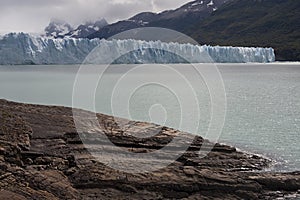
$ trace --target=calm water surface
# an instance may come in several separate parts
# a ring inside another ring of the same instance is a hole
[[[217,65],[224,82],[227,99],[227,108],[225,124],[219,141],[236,146],[244,150],[253,152],[273,158],[278,162],[272,169],[282,171],[300,170],[300,64],[275,63],[277,64],[229,64]],[[41,104],[72,106],[72,92],[78,66],[0,66],[0,98],[21,102]],[[176,95],[166,87],[155,84],[151,84],[136,89],[130,96],[128,103],[131,117],[137,120],[154,122],[177,128],[180,121],[180,103]],[[115,109],[111,105],[111,94],[115,86],[119,87],[118,83],[124,72],[133,66],[113,66],[100,80],[95,94],[96,100],[95,109],[99,112],[126,117],[123,98],[119,98],[115,103]],[[203,80],[195,75],[194,71],[187,68],[184,75],[192,84],[198,99],[201,118],[198,133],[203,136],[207,129],[210,116],[210,104],[208,90]],[[153,73],[140,71],[125,74],[128,80],[159,78],[166,80],[169,85],[182,91],[185,99],[194,98],[186,89],[186,85],[182,84],[174,74],[162,72],[158,73],[153,69]],[[187,132],[195,121],[193,113],[196,109],[193,105],[184,109],[192,114],[186,116],[191,123],[179,128]],[[92,110],[93,109],[88,100],[82,102],[81,108]],[[95,75],[93,69],[89,73],[83,74],[87,81]],[[124,88],[131,88],[134,82],[127,81],[120,86]],[[162,118],[151,118],[151,112],[158,114]],[[177,65],[173,67],[183,69],[186,65]],[[163,112],[159,106],[153,107],[153,105],[160,105],[164,107]]]

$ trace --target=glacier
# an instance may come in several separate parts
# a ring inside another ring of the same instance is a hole
[[[82,38],[78,39],[72,38],[57,39],[35,36],[24,33],[10,33],[0,37],[0,65],[7,65],[30,64],[79,64],[83,63],[100,64],[110,64],[108,63],[123,64],[150,63],[205,63],[209,62],[224,63],[241,63],[256,62],[260,63],[275,62],[275,57],[274,49],[270,48],[238,47],[227,47],[215,46],[172,43],[166,43],[159,41],[144,41],[128,39],[124,40],[115,40],[93,39],[91,40]],[[97,59],[91,60],[89,54],[96,51]]]

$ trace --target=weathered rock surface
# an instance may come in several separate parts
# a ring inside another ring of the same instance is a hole
[[[131,174],[115,170],[103,164],[92,156],[83,144],[75,128],[72,115],[72,109],[63,107],[45,106],[23,104],[0,100],[0,199],[256,199],[295,198],[299,197],[300,183],[300,172],[286,173],[261,172],[260,170],[270,165],[270,161],[264,158],[239,152],[235,148],[224,145],[216,144],[213,150],[204,158],[199,158],[198,152],[204,140],[189,134],[184,134],[186,138],[195,137],[193,143],[185,154],[165,168],[152,172],[141,174]],[[141,153],[151,152],[161,148],[170,142],[174,136],[180,132],[169,128],[147,123],[127,121],[128,127],[125,131],[120,129],[116,124],[113,117],[97,114],[98,119],[103,131],[115,145],[132,152]],[[101,146],[110,144],[98,138],[94,137],[96,132],[84,133],[92,144]],[[138,134],[145,135],[156,130],[160,130],[156,136],[149,138],[132,137]],[[153,162],[162,162],[169,157],[167,152],[161,159],[153,160]],[[175,144],[170,150],[176,151],[177,147]],[[125,162],[122,158],[118,158],[118,162]],[[80,111],[84,114],[89,112]]]

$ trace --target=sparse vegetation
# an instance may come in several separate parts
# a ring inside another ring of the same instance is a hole
[[[237,0],[225,5],[214,13],[212,16],[203,21],[192,24],[183,32],[191,36],[200,43],[204,43],[214,45],[251,46],[256,46],[273,47],[278,61],[300,61],[300,1],[290,0],[257,0],[253,1],[245,0]]]

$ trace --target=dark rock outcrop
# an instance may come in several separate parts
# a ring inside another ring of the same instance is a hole
[[[175,30],[182,32],[189,27],[193,27],[196,22],[200,22],[212,15],[217,9],[227,3],[233,0],[197,0],[195,1],[189,2],[178,8],[174,10],[167,10],[163,12],[159,13],[143,12],[136,15],[126,20],[122,20],[112,24],[106,26],[100,30],[91,34],[87,37],[91,39],[96,38],[109,38],[116,34],[132,29],[144,27],[160,27],[167,28]]]
[[[66,22],[62,20],[56,19],[51,19],[50,23],[49,24],[45,29],[45,35],[48,37],[52,37],[57,38],[64,37],[64,35],[72,30],[73,30],[72,26]]]
[[[149,199],[262,199],[267,199],[291,197],[299,195],[300,183],[300,172],[287,173],[259,172],[270,165],[270,161],[264,158],[239,152],[235,148],[224,145],[216,144],[213,150],[204,158],[199,158],[198,151],[204,141],[202,138],[184,133],[184,137],[194,137],[193,143],[184,155],[165,168],[152,172],[141,174],[131,174],[115,170],[103,164],[92,156],[83,144],[81,139],[76,131],[72,115],[72,109],[63,107],[45,106],[23,104],[0,100],[0,199]],[[151,152],[161,148],[170,142],[174,136],[180,132],[169,128],[147,123],[127,121],[128,127],[125,131],[120,129],[116,124],[113,117],[97,114],[98,119],[101,129],[114,144],[129,151],[138,153],[143,152]],[[102,146],[111,145],[101,140],[94,142],[95,133],[85,133],[90,143]],[[145,134],[158,130],[158,134],[150,138],[138,138],[132,136],[138,134]],[[171,150],[176,151],[177,146],[173,145]],[[163,158],[152,161],[163,162]],[[117,162],[125,162],[120,157]],[[168,153],[161,156],[168,158]],[[80,111],[84,114],[89,112]]]

